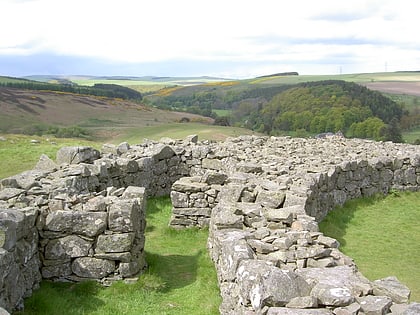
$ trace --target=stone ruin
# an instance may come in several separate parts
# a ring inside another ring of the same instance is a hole
[[[180,229],[195,226],[209,228],[208,248],[216,269],[222,300],[220,314],[387,314],[420,314],[420,303],[409,303],[410,290],[393,277],[370,281],[359,272],[352,259],[340,253],[338,241],[319,232],[318,224],[334,206],[343,204],[349,199],[397,190],[419,191],[420,182],[420,146],[353,139],[331,136],[321,139],[307,139],[246,136],[228,139],[224,142],[198,141],[195,135],[182,140],[163,139],[159,142],[149,141],[136,145],[103,145],[102,152],[86,147],[68,147],[60,149],[55,162],[43,155],[34,169],[0,181],[0,307],[10,312],[23,307],[23,299],[31,295],[42,279],[69,281],[95,279],[105,284],[117,280],[135,278],[147,267],[144,253],[145,209],[147,196],[171,195],[173,208],[170,226]]]

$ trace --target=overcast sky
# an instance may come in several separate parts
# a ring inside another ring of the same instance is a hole
[[[0,75],[21,76],[35,74],[51,74],[197,76],[205,75],[236,78],[242,78],[295,70],[301,74],[328,74],[409,70],[420,70],[420,1],[412,0],[222,0],[0,0]]]

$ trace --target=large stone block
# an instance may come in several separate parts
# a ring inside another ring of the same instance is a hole
[[[117,234],[109,234],[99,235],[96,245],[95,252],[98,253],[116,253],[127,252],[131,250],[133,244],[134,238],[134,233],[121,233]]]
[[[143,210],[135,199],[123,199],[121,200],[117,200],[109,206],[108,223],[108,227],[110,231],[123,233],[130,232],[135,232],[140,230],[142,226],[142,219],[144,216]]]
[[[83,278],[100,279],[105,277],[109,275],[114,272],[115,268],[115,262],[110,260],[101,259],[89,257],[81,257],[75,259],[72,264],[72,271],[78,276]]]
[[[78,257],[88,256],[89,251],[92,247],[93,243],[74,235],[70,235],[65,237],[51,240],[48,243],[45,248],[45,258],[49,260],[57,260],[73,258]]]
[[[76,164],[84,162],[87,163],[91,163],[100,157],[99,151],[90,147],[82,146],[77,147],[63,147],[59,149],[56,156],[56,161],[58,165],[63,163],[68,164]]]
[[[72,233],[83,235],[89,237],[93,237],[98,235],[104,231],[107,227],[107,222],[108,214],[105,212],[90,212],[74,211],[72,217]]]
[[[236,282],[240,285],[240,300],[247,304],[249,303],[255,311],[259,311],[265,306],[285,306],[292,298],[308,296],[311,290],[310,286],[302,277],[291,271],[280,269],[271,265],[264,261],[258,260],[244,260],[238,265]]]

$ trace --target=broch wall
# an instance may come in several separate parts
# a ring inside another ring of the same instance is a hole
[[[248,136],[228,139],[224,142],[198,142],[195,135],[181,141],[163,139],[159,142],[147,141],[138,145],[104,145],[102,152],[86,147],[67,147],[58,151],[56,162],[43,155],[34,170],[1,180],[0,197],[0,306],[10,311],[23,307],[23,301],[39,284],[41,278],[77,281],[85,279],[97,279],[106,284],[113,280],[133,277],[147,266],[144,254],[145,204],[147,196],[170,195],[173,205],[173,213],[170,225],[176,228],[209,226],[208,248],[216,267],[223,302],[219,310],[223,314],[345,314],[369,313],[368,307],[381,314],[400,306],[410,311],[420,307],[415,303],[408,305],[409,290],[392,277],[372,283],[361,275],[351,259],[340,252],[338,242],[318,232],[318,222],[336,205],[341,205],[348,199],[396,190],[418,190],[420,182],[420,146],[377,142],[331,136],[323,139],[302,139]]]

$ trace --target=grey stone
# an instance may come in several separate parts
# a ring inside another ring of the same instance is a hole
[[[393,276],[387,277],[382,279],[376,280],[372,282],[373,292],[374,295],[387,296],[391,298],[393,302],[399,304],[408,302],[410,297],[410,291],[408,287],[399,282],[397,278]]]
[[[57,170],[58,169],[58,165],[51,159],[48,156],[44,154],[42,154],[39,159],[35,167],[36,170],[51,171]]]
[[[121,199],[110,205],[108,216],[108,227],[111,231],[118,232],[131,232],[136,231],[136,227],[140,225],[140,221],[142,216],[142,209],[138,205],[137,201],[128,199]]]
[[[338,307],[345,306],[349,305],[354,302],[355,298],[352,294],[351,290],[346,287],[338,287],[330,284],[324,283],[318,283],[312,288],[311,295],[317,299],[321,305]]]
[[[152,155],[154,160],[158,161],[159,160],[163,160],[168,159],[175,155],[175,153],[171,147],[167,145],[161,144],[157,144],[153,149]]]
[[[312,296],[307,296],[303,297],[297,296],[299,297],[292,298],[286,305],[286,307],[291,308],[303,309],[310,308],[317,308],[318,306],[318,299]]]
[[[333,314],[331,310],[325,309],[292,309],[284,307],[271,307],[266,314],[267,315],[329,315]]]
[[[364,314],[369,315],[383,315],[389,313],[390,308],[392,304],[392,300],[388,297],[382,296],[364,296],[360,297],[357,297],[357,301],[360,305],[361,310]]]
[[[202,181],[210,185],[223,185],[227,179],[229,177],[225,174],[213,171],[207,171],[203,177]]]
[[[420,303],[416,302],[414,302],[409,304],[407,309],[403,312],[403,315],[416,315],[420,314]]]
[[[121,276],[125,278],[133,276],[137,274],[146,267],[146,262],[143,258],[137,260],[126,263],[122,262],[119,266],[119,272]]]
[[[218,170],[222,170],[223,168],[223,166],[221,161],[217,159],[210,159],[206,158],[202,160],[202,167],[205,169]]]
[[[115,266],[115,262],[110,260],[101,259],[89,257],[79,257],[81,258],[76,258],[73,262],[71,266],[73,272],[78,276],[83,278],[87,278],[98,279],[103,278],[109,275],[114,272]]]
[[[96,246],[96,250],[95,248],[96,253],[118,253],[130,251],[132,247],[134,239],[134,233],[122,233],[120,234],[99,235],[97,241]]]
[[[293,213],[286,209],[282,209],[264,208],[263,213],[263,214],[268,221],[279,222],[281,222],[290,225],[293,221],[294,215]]]
[[[371,290],[371,286],[370,281],[361,275],[354,267],[348,266],[335,266],[337,267],[325,268],[306,268],[295,271],[304,278],[309,283],[313,285],[320,283],[326,284],[328,286],[333,289],[335,288],[346,289],[351,293],[351,296],[356,297],[363,295],[367,295]],[[320,287],[320,289],[327,289],[324,287]]]
[[[237,270],[237,282],[240,283],[240,299],[246,304],[250,304],[255,311],[261,310],[265,306],[284,306],[293,298],[300,296],[308,296],[310,292],[310,286],[305,280],[298,275],[290,271],[285,271],[271,265],[264,261],[254,260],[242,260]]]
[[[7,187],[1,190],[0,191],[0,200],[8,200],[12,198],[16,197],[25,192],[25,190],[17,188]]]
[[[90,147],[81,146],[79,147],[63,147],[59,149],[57,153],[56,160],[57,164],[76,164],[84,162],[87,163],[91,163],[100,157],[99,151]]]
[[[317,238],[317,243],[325,246],[331,248],[337,248],[339,247],[339,243],[336,239],[322,235],[319,235]]]
[[[279,191],[269,191],[263,190],[258,193],[258,194],[256,198],[256,203],[259,203],[268,208],[279,208],[284,203],[286,196],[285,192]]]
[[[177,181],[172,185],[172,190],[182,192],[199,192],[207,190],[210,187],[205,183],[198,182],[197,178],[184,177]]]
[[[224,204],[219,203],[212,211],[212,216],[211,221],[217,229],[222,229],[233,228],[242,229],[244,220],[243,216],[235,214],[236,208],[234,204],[226,203],[222,203]]]
[[[55,260],[53,265],[45,265],[44,261],[44,265],[41,270],[42,276],[42,277],[47,279],[56,278],[62,278],[68,276],[72,274],[71,263],[71,261],[69,260],[63,262]]]
[[[79,212],[77,211],[72,213],[72,225],[71,230],[73,233],[83,235],[89,237],[93,237],[98,235],[103,232],[107,228],[107,224],[108,214],[105,212]]]
[[[46,259],[51,260],[59,260],[80,257],[87,256],[92,246],[92,242],[87,241],[75,235],[71,235],[62,238],[50,240],[46,246],[44,255]]]
[[[187,193],[184,193],[172,190],[170,194],[171,199],[173,207],[176,208],[188,208],[189,204],[189,198]]]
[[[358,315],[360,310],[360,305],[357,303],[353,303],[349,305],[348,306],[335,308],[333,312],[336,315]]]

